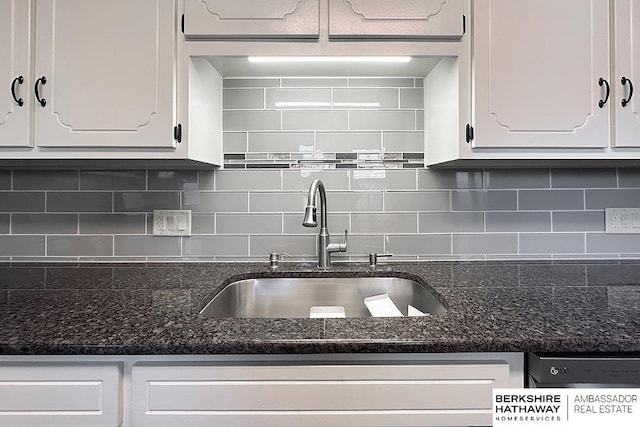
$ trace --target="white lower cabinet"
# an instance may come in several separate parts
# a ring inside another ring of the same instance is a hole
[[[226,355],[128,356],[0,356],[0,427],[48,426],[82,427],[318,426],[491,426],[492,388],[521,388],[524,384],[524,353],[475,353],[415,354]]]
[[[165,364],[141,363],[134,366],[132,372],[132,420],[134,426],[197,426],[214,425],[237,426],[329,426],[472,426],[491,425],[492,388],[522,387],[522,366],[517,355],[479,355],[460,359],[453,355],[446,355],[393,359],[312,360],[301,358],[289,360],[190,363],[178,362]],[[519,377],[512,378],[514,371],[520,371]]]
[[[121,390],[122,386],[122,366],[116,363],[109,364],[67,363],[41,361],[33,363],[7,362],[0,361],[0,426],[62,426],[66,427],[79,426],[105,427],[120,426],[122,422]]]

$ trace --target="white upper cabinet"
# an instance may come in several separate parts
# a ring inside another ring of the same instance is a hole
[[[36,18],[34,82],[28,81],[35,89],[35,142],[42,147],[174,147],[173,129],[174,121],[174,88],[175,14],[173,1],[157,0],[109,0],[36,0]]]
[[[612,78],[615,89],[615,133],[614,146],[619,147],[640,147],[640,93],[636,93],[640,88],[640,30],[640,0],[617,0],[614,2],[615,14],[614,26],[615,50],[614,73]]]
[[[319,32],[319,0],[271,0],[267,1],[259,0],[185,0],[184,33],[187,38],[233,39],[254,38],[318,38]]]
[[[464,31],[463,0],[329,0],[329,34],[331,38],[386,38],[393,39],[458,38],[462,37]]]
[[[472,142],[474,148],[596,148],[609,146],[610,108],[613,102],[611,94],[614,85],[609,76],[609,2],[605,0],[539,0],[533,1],[489,0],[474,3],[474,76],[475,138]]]
[[[29,111],[31,107],[31,89],[32,84],[30,70],[30,9],[31,3],[28,1],[0,0],[0,58],[3,58],[0,62],[0,147],[30,147],[29,122]]]

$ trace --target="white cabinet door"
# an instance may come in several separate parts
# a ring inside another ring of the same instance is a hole
[[[94,365],[45,363],[41,364],[1,363],[0,368],[0,426],[47,426],[54,427],[89,426],[96,427],[105,426],[114,427],[122,424],[122,398],[120,390],[122,373],[119,365]]]
[[[491,424],[492,388],[509,386],[509,364],[505,362],[464,362],[436,361],[422,364],[304,365],[231,365],[199,364],[135,365],[132,372],[132,424],[141,427],[215,425],[235,426],[260,425],[296,426],[305,425],[378,425],[453,426],[486,425]]]
[[[31,145],[30,136],[30,124],[31,92],[30,88],[33,83],[31,79],[30,68],[30,13],[32,4],[30,0],[0,0],[0,59],[0,121],[0,147],[27,147]]]
[[[474,3],[474,107],[475,137],[472,147],[519,148],[575,148],[608,147],[609,141],[611,99],[601,103],[607,96],[606,86],[612,83],[609,78],[609,2],[605,0],[488,0]]]
[[[173,147],[174,97],[175,6],[173,1],[161,0],[36,0],[36,57],[34,79],[46,78],[46,84],[41,81],[37,86],[40,98],[47,103],[35,101],[35,144],[42,147]]]
[[[614,32],[615,42],[615,62],[613,80],[615,87],[615,147],[640,147],[640,93],[637,92],[640,88],[640,30],[640,0],[616,0],[614,4],[615,10]],[[632,92],[632,87],[637,91],[634,95]]]
[[[329,0],[329,35],[333,38],[380,38],[399,39],[416,38],[420,39],[429,38],[461,38],[464,32],[463,13],[463,0]]]
[[[185,0],[184,33],[187,38],[231,39],[244,38],[318,38],[319,32],[319,0],[271,0],[267,1],[259,0]]]

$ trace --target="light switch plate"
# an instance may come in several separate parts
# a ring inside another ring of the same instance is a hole
[[[191,236],[191,210],[154,210],[153,215],[153,236]]]
[[[640,208],[605,208],[605,233],[630,234],[636,234],[640,233]]]

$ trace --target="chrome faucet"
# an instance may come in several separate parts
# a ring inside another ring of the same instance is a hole
[[[321,180],[317,179],[311,183],[308,194],[308,199],[303,222],[303,226],[308,227],[317,227],[316,212],[316,193],[319,192],[320,196],[320,208],[321,212],[320,225],[320,231],[318,237],[318,267],[324,269],[328,268],[331,264],[330,255],[333,252],[346,252],[347,248],[347,230],[345,230],[345,241],[340,243],[330,243],[330,238],[327,227],[327,215],[326,194],[324,185]]]

